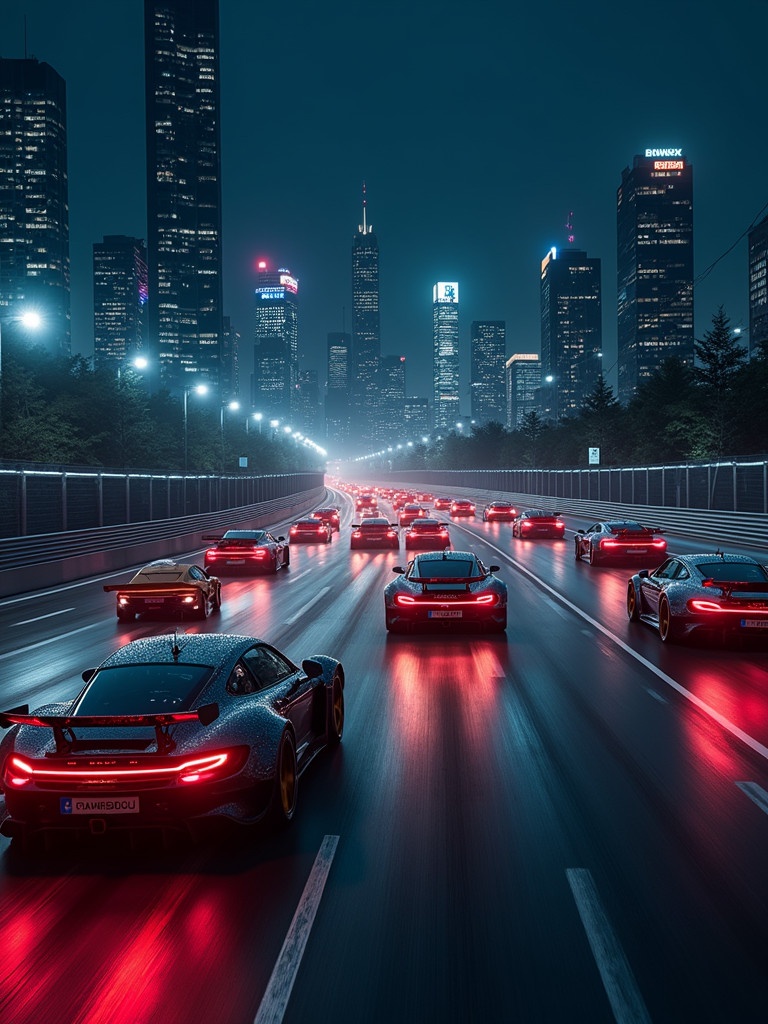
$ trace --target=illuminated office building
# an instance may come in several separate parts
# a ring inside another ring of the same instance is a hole
[[[539,411],[539,397],[541,385],[541,361],[538,355],[527,353],[515,353],[507,360],[505,368],[506,392],[506,411],[505,426],[510,430],[518,429],[528,414]]]
[[[222,287],[220,139],[219,0],[145,0],[145,60],[147,187],[150,336],[161,383],[175,390],[202,377],[219,386],[223,322]]]
[[[406,396],[404,404],[403,422],[405,437],[413,439],[414,443],[423,443],[423,438],[428,437],[431,428],[429,402],[428,398],[419,396]]]
[[[434,426],[436,430],[449,430],[460,420],[459,367],[459,291],[457,282],[437,282],[433,288],[433,354]]]
[[[675,357],[691,367],[694,360],[693,237],[693,168],[678,149],[646,149],[645,154],[635,156],[632,168],[625,168],[617,191],[618,347],[618,397],[625,404],[636,394],[638,387],[651,377],[667,359]]]
[[[0,322],[5,344],[21,334],[18,318],[25,312],[36,311],[41,321],[33,340],[55,355],[70,356],[70,275],[66,103],[66,83],[52,67],[35,59],[0,59]]]
[[[506,355],[506,327],[504,321],[473,321],[471,325],[470,338],[471,347],[470,380],[471,417],[478,425],[492,422],[505,423],[505,378],[504,374]]]
[[[298,282],[285,267],[271,272],[263,260],[259,263],[257,286],[254,291],[254,368],[252,392],[252,406],[269,418],[279,418],[290,423],[296,404],[296,391],[298,383]]]
[[[540,411],[545,418],[556,420],[576,414],[594,389],[602,370],[601,260],[587,257],[586,251],[575,249],[558,250],[553,247],[542,262],[540,279],[542,396],[544,401]]]
[[[240,393],[239,345],[241,334],[233,327],[229,316],[224,316],[222,328],[221,357],[221,371],[220,382],[222,403],[237,399]]]
[[[768,216],[760,221],[749,233],[748,239],[749,281],[749,357],[762,353],[764,358],[768,358]]]
[[[402,435],[406,385],[406,357],[401,355],[380,356],[379,385],[379,406],[382,429],[381,439],[387,441],[398,440]]]
[[[330,442],[343,446],[349,441],[350,431],[350,375],[352,340],[351,334],[344,332],[330,332],[327,337],[327,383],[325,403],[325,436]]]
[[[146,355],[148,281],[145,240],[123,235],[109,235],[93,245],[94,347],[94,366],[117,368],[128,359]]]
[[[353,434],[363,442],[379,441],[380,417],[378,402],[378,371],[381,348],[379,302],[379,249],[377,239],[367,219],[367,199],[364,185],[363,190],[363,218],[353,239],[352,252],[352,289],[353,311],[351,394]]]

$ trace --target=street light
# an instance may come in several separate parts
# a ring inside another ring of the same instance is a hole
[[[260,436],[262,431],[262,426],[263,414],[260,412],[255,412],[253,414],[253,418],[258,424],[258,428]]]
[[[272,433],[271,436],[274,441],[274,439],[276,430],[279,425],[280,421],[279,419],[270,419],[270,425]]]
[[[220,413],[220,427],[221,447],[222,459],[221,466],[222,472],[224,471],[225,455],[224,428],[224,413],[225,407],[231,411],[236,411],[240,409],[240,403],[235,400],[229,401],[231,402],[221,404]]]
[[[34,332],[40,329],[43,323],[41,315],[34,310],[25,310],[18,314],[12,314],[4,317],[0,316],[0,428],[2,425],[2,324],[4,319],[6,323],[10,323],[14,322],[19,323],[28,331]]]
[[[202,384],[188,385],[183,388],[183,415],[184,437],[184,472],[186,476],[188,466],[188,394],[192,391],[199,395],[207,394],[208,388],[207,384]]]

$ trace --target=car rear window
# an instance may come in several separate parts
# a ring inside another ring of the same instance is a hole
[[[419,560],[415,563],[411,574],[412,578],[449,578],[470,577],[480,575],[473,561],[454,559],[441,559],[439,560]]]
[[[212,665],[144,664],[140,665],[107,667],[97,672],[75,710],[76,715],[104,715],[155,714],[188,709],[214,671]]]
[[[704,578],[711,578],[718,581],[749,582],[768,582],[768,575],[764,567],[758,564],[716,561],[711,563],[697,563],[696,568]]]
[[[227,531],[222,539],[224,542],[243,541],[257,543],[263,540],[266,536],[265,531]]]

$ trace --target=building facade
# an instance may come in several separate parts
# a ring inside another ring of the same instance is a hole
[[[94,366],[118,368],[127,360],[146,355],[148,285],[145,243],[143,239],[122,235],[109,235],[93,245],[94,349]]]
[[[506,414],[505,425],[508,430],[515,430],[520,427],[525,417],[531,413],[539,411],[539,399],[541,384],[541,361],[538,355],[527,353],[515,353],[506,361],[505,370],[506,394]]]
[[[667,359],[675,358],[692,367],[694,359],[693,233],[693,170],[680,149],[645,149],[645,155],[635,155],[632,168],[625,168],[617,194],[617,264],[618,398],[626,404]]]
[[[749,359],[762,352],[764,358],[768,358],[768,215],[749,232],[748,239],[749,317]]]
[[[325,403],[325,437],[332,446],[345,450],[350,438],[350,389],[352,346],[352,335],[345,332],[332,332],[327,335],[327,381]]]
[[[54,355],[71,355],[69,222],[67,162],[66,90],[64,79],[49,65],[34,59],[0,59],[0,271],[0,327],[7,343],[24,333],[20,318],[31,311],[39,316],[39,327],[27,338]]]
[[[352,251],[352,306],[353,310],[351,395],[352,403],[352,435],[365,444],[375,443],[380,440],[380,419],[378,385],[378,373],[381,350],[379,296],[379,248],[376,236],[367,220],[367,206],[366,189],[363,185],[363,218],[353,238]]]
[[[431,429],[429,401],[427,397],[417,396],[406,396],[404,404],[403,422],[406,438],[411,439],[416,443],[427,443],[424,439],[428,439]]]
[[[588,257],[584,250],[552,248],[541,263],[541,360],[543,383],[541,394],[544,400],[540,413],[547,419],[558,420],[578,413],[588,395],[593,391],[602,369],[601,260]]]
[[[298,381],[298,282],[285,267],[272,272],[263,260],[258,267],[258,279],[254,294],[254,369],[252,383],[252,406],[269,418],[276,418],[290,424],[296,405],[296,392]]]
[[[219,0],[145,0],[145,59],[149,304],[150,335],[160,383],[177,391],[202,378],[219,388],[223,323],[222,288],[219,27]]]
[[[433,379],[434,397],[433,406],[435,431],[450,430],[460,418],[459,318],[459,290],[457,282],[437,282],[433,288]]]
[[[506,351],[506,326],[504,321],[473,321],[471,325],[470,338],[471,349],[470,364],[470,381],[471,417],[478,425],[493,422],[504,423],[506,418],[505,373]]]
[[[382,426],[381,440],[390,442],[394,440],[399,440],[403,433],[403,423],[406,389],[406,357],[402,355],[386,355],[380,357],[379,382],[379,407]]]

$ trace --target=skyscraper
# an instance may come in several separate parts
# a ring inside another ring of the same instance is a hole
[[[146,248],[143,240],[123,235],[109,235],[93,245],[94,343],[94,366],[118,366],[127,359],[139,355],[145,355],[147,298],[148,294]]]
[[[505,377],[504,372],[506,356],[506,327],[504,321],[472,321],[470,336],[471,344],[470,373],[471,418],[478,424],[485,424],[492,421],[504,424],[505,420]]]
[[[352,339],[350,334],[343,332],[330,332],[327,337],[327,386],[325,404],[326,438],[337,445],[345,446],[349,440],[350,432],[350,372]]]
[[[380,402],[379,406],[382,426],[382,440],[387,441],[397,440],[402,435],[406,385],[406,357],[402,355],[388,355],[380,357],[379,386]]]
[[[768,215],[749,232],[748,240],[749,306],[749,358],[761,351],[768,359]]]
[[[40,315],[41,325],[34,340],[54,354],[70,355],[70,277],[66,105],[65,82],[52,67],[35,59],[0,59],[0,269],[0,321],[7,341],[14,336],[20,314],[31,310]]]
[[[433,371],[434,393],[434,426],[436,430],[447,430],[454,426],[460,417],[459,370],[459,291],[457,282],[437,282],[433,288]]]
[[[618,343],[618,397],[624,404],[632,398],[641,384],[654,374],[667,359],[675,357],[692,367],[694,358],[693,237],[693,184],[692,165],[684,158],[680,149],[645,149],[645,155],[635,155],[632,169],[625,167],[617,193]]]
[[[534,411],[538,412],[539,392],[541,385],[541,362],[538,355],[527,353],[515,353],[506,361],[506,426],[510,431],[519,428],[525,416]]]
[[[271,272],[263,260],[258,266],[258,282],[254,292],[254,369],[252,395],[253,407],[267,416],[290,421],[295,408],[298,379],[298,282],[285,267]]]
[[[546,400],[543,415],[554,420],[577,413],[595,386],[602,369],[601,260],[596,258],[589,258],[584,250],[552,248],[541,263],[541,353],[542,375],[549,385],[542,393]]]
[[[363,442],[379,441],[380,421],[378,406],[378,369],[381,348],[379,302],[379,247],[372,226],[368,224],[366,190],[363,185],[363,218],[353,239],[352,254],[353,327],[352,334],[352,432]]]
[[[145,0],[145,59],[148,229],[147,238],[150,300],[150,333],[162,383],[176,390],[200,375],[218,387],[223,323],[222,300],[219,32],[218,0]]]

